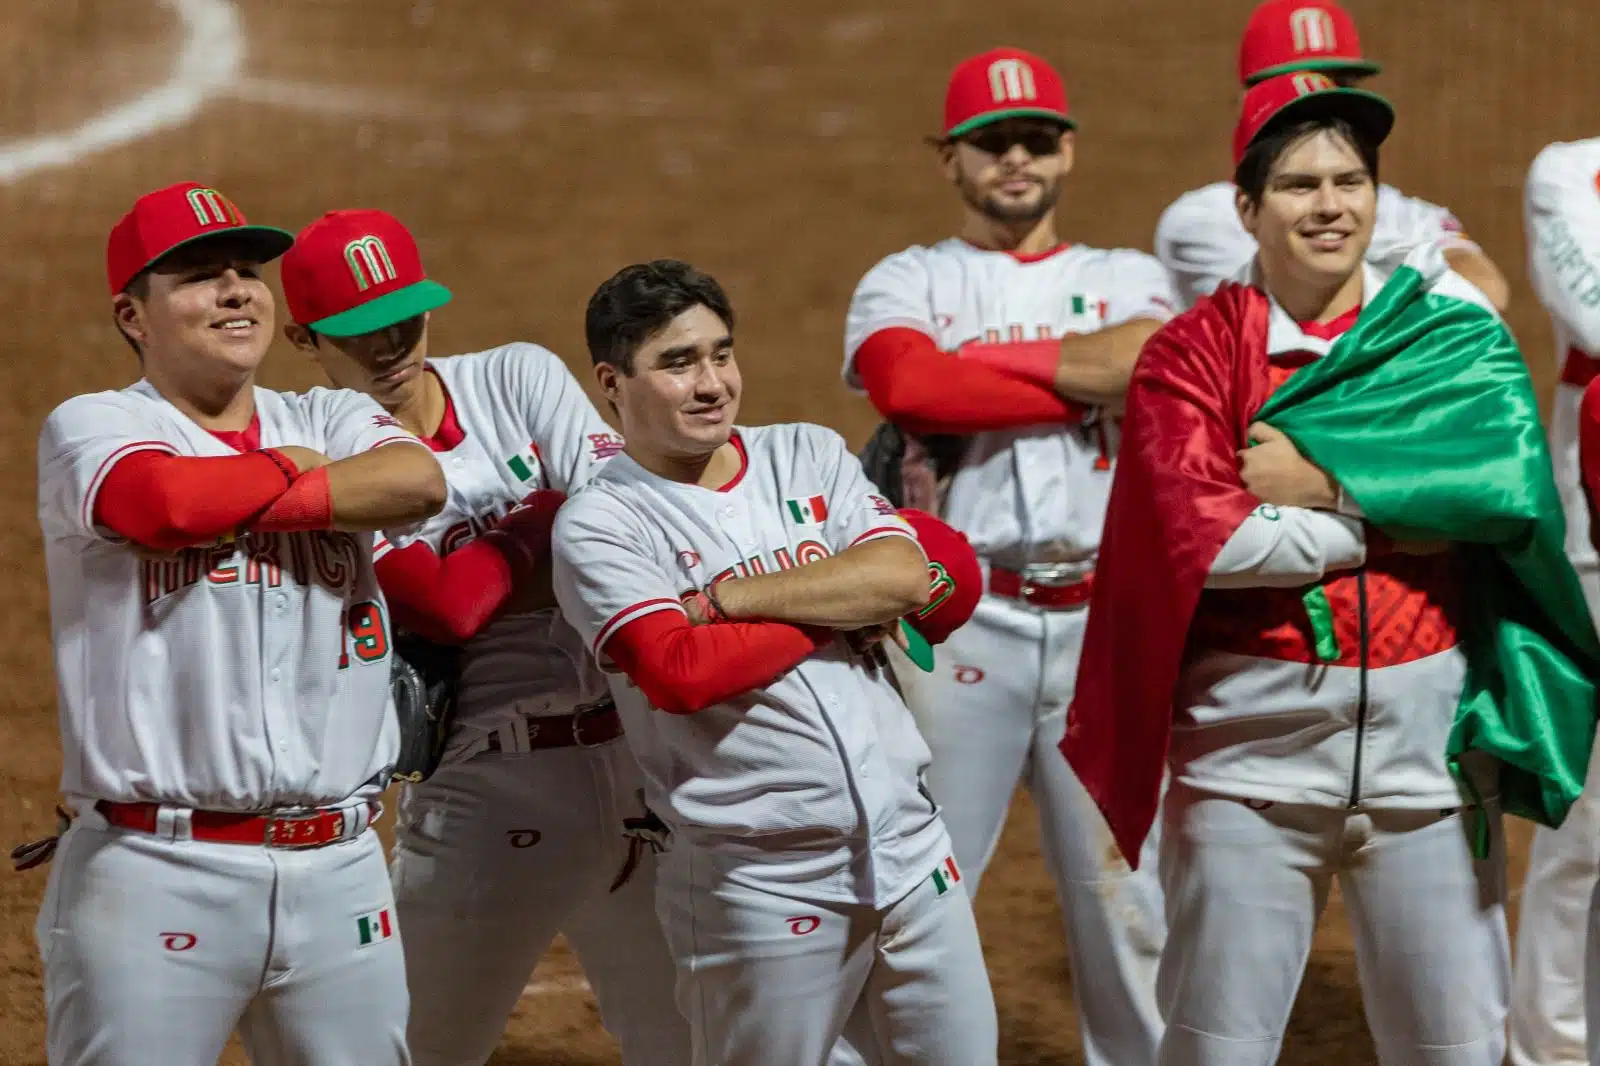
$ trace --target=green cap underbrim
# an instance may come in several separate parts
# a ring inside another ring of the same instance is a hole
[[[1061,124],[1068,130],[1077,130],[1076,122],[1060,112],[1038,108],[1017,108],[989,112],[976,116],[949,129],[945,134],[946,139],[955,138],[987,125],[1013,118],[1042,118]]]
[[[902,618],[899,622],[907,644],[905,651],[912,663],[925,672],[932,672],[935,659],[932,647],[923,635]]]
[[[343,312],[306,325],[321,334],[333,337],[351,337],[381,330],[446,304],[453,298],[450,290],[436,282],[426,279],[385,294]]]
[[[1363,59],[1347,58],[1329,58],[1315,60],[1297,61],[1281,64],[1261,70],[1250,76],[1244,84],[1247,88],[1273,77],[1284,74],[1296,72],[1309,72],[1336,73],[1351,72],[1366,75],[1375,75],[1381,71],[1380,64]]]
[[[250,250],[252,258],[264,264],[277,259],[287,252],[294,242],[295,235],[285,230],[268,226],[248,224],[199,234],[176,243],[146,263],[134,276],[134,279],[152,270],[177,250],[207,242],[220,242],[225,240],[237,242]]]
[[[1368,133],[1378,143],[1383,142],[1392,130],[1395,120],[1394,108],[1387,99],[1370,91],[1351,88],[1336,88],[1323,90],[1300,97],[1283,106],[1254,136],[1252,144],[1270,132],[1290,123],[1306,119],[1326,116],[1342,118]]]

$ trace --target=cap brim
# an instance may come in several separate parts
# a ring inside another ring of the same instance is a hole
[[[304,324],[321,334],[333,337],[350,337],[382,330],[448,303],[453,298],[450,290],[436,282],[426,279],[378,297],[366,303],[318,321]]]
[[[142,266],[126,284],[132,284],[133,279],[156,268],[160,263],[178,250],[208,242],[232,241],[241,243],[249,250],[253,259],[262,263],[270,262],[284,255],[294,243],[294,234],[276,227],[249,224],[200,234],[176,243]]]
[[[958,137],[984,126],[1015,118],[1037,118],[1050,120],[1061,125],[1068,130],[1077,130],[1076,122],[1064,114],[1053,110],[1040,108],[1017,108],[984,113],[948,129],[944,135],[946,139]]]
[[[1252,87],[1260,82],[1279,75],[1296,72],[1355,73],[1371,76],[1381,72],[1380,64],[1368,60],[1352,57],[1340,58],[1330,58],[1289,62],[1266,68],[1256,72],[1246,79],[1245,88]]]
[[[1377,144],[1386,140],[1395,123],[1395,111],[1387,99],[1371,91],[1349,88],[1325,89],[1300,97],[1286,104],[1254,134],[1251,140],[1252,145],[1267,134],[1288,124],[1313,118],[1326,117],[1342,118],[1372,137]]]
[[[903,618],[900,622],[902,632],[906,640],[905,654],[918,668],[925,672],[932,672],[935,660],[933,648],[922,634]]]

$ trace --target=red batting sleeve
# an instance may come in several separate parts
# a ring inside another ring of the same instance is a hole
[[[910,328],[892,327],[871,334],[856,352],[854,367],[876,409],[888,420],[913,433],[969,433],[1027,425],[1075,421],[1081,418],[1084,409],[1038,384],[1019,379],[974,360],[961,360],[939,350],[928,335]]]
[[[376,563],[375,571],[397,625],[439,643],[460,644],[480,633],[511,594],[513,587],[512,568],[494,544],[480,538],[441,558],[429,545],[420,541],[388,553]]]
[[[128,541],[159,551],[173,551],[210,542],[239,530],[274,503],[290,486],[292,465],[259,451],[220,457],[177,456],[155,451],[138,451],[119,460],[105,478],[95,499],[94,520]]]
[[[661,610],[642,616],[618,628],[600,649],[637,685],[656,708],[673,714],[691,714],[768,684],[833,639],[831,631],[815,630],[815,636],[799,627],[777,622],[729,622],[692,626],[686,616],[674,610]]]

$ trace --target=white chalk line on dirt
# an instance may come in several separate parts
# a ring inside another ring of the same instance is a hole
[[[89,155],[188,123],[206,101],[231,85],[238,77],[244,63],[244,34],[232,0],[160,0],[164,5],[174,10],[182,25],[183,41],[168,80],[128,102],[104,112],[71,131],[0,142],[0,182],[11,183],[40,170],[71,165]]]
[[[576,975],[536,980],[529,983],[524,989],[523,998],[532,998],[544,996],[582,994],[591,993],[591,988],[584,976]]]

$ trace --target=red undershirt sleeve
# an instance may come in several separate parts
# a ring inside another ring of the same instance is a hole
[[[772,622],[730,622],[692,626],[686,616],[674,609],[648,613],[620,627],[606,641],[601,650],[642,690],[654,708],[673,714],[692,714],[770,683],[833,639],[831,631],[808,631],[788,624]]]
[[[513,583],[512,568],[495,545],[479,538],[442,558],[429,545],[420,541],[388,553],[376,563],[376,573],[396,624],[435,642],[461,644],[481,632],[512,593]]]
[[[940,351],[928,335],[906,327],[891,327],[871,334],[857,351],[853,366],[875,408],[888,420],[913,433],[969,433],[1027,425],[1076,421],[1082,417],[1084,407],[1063,399],[1042,385],[1022,380],[972,360],[962,360]]]
[[[107,475],[95,500],[94,521],[129,541],[157,551],[174,551],[211,542],[245,527],[283,495],[290,485],[292,465],[283,459],[283,466],[262,451],[218,457],[177,456],[151,450],[134,452],[119,460]]]

